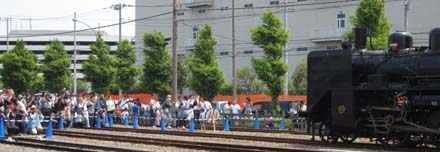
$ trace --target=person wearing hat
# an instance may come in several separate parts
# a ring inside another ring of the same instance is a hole
[[[30,128],[30,133],[34,135],[35,135],[43,130],[41,123],[41,122],[44,118],[44,117],[40,111],[36,107],[36,105],[32,105],[30,109],[30,115],[29,113],[31,124]]]

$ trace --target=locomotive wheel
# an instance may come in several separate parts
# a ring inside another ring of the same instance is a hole
[[[340,136],[340,139],[345,143],[351,143],[357,139],[358,138],[354,135],[349,135],[351,136]]]
[[[338,137],[334,135],[333,136],[333,132],[331,128],[330,126],[329,128],[329,126],[325,124],[327,123],[322,123],[320,126],[319,131],[319,135],[322,141],[332,144],[332,143],[336,143],[338,139]]]
[[[378,135],[377,139],[382,145],[394,147],[400,147],[404,146],[408,144],[410,140],[409,139],[409,133],[400,133],[392,132],[388,134],[382,134]]]

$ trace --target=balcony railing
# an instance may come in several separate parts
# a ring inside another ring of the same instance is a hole
[[[184,3],[186,7],[190,8],[197,7],[206,6],[210,6],[214,5],[214,0],[185,0]]]

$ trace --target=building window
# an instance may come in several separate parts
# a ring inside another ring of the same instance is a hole
[[[253,50],[246,50],[242,53],[245,54],[253,54]]]
[[[206,13],[206,10],[202,9],[204,10],[198,10],[198,13]]]
[[[344,13],[340,12],[337,14],[337,29],[345,29],[346,25],[345,27],[346,15]]]
[[[220,52],[220,55],[223,56],[229,55],[229,52]]]
[[[270,1],[270,4],[268,5],[279,5],[279,1],[278,0],[276,1]]]
[[[296,51],[307,51],[307,47],[300,47],[296,49],[298,50]]]
[[[225,7],[221,7],[220,10],[225,11],[223,10],[228,10],[230,8],[227,6],[223,6]]]
[[[304,2],[308,0],[306,0],[297,0],[297,2]]]
[[[244,8],[252,8],[253,6],[253,4],[251,3],[250,4],[246,4],[245,3]]]
[[[192,37],[195,41],[198,37],[198,28],[196,27],[194,27],[192,31]]]
[[[184,54],[177,54],[177,56],[185,57],[184,56],[186,55]]]
[[[336,46],[327,46],[327,50],[335,50],[339,47]]]
[[[184,14],[184,12],[177,12],[177,16],[183,16]]]

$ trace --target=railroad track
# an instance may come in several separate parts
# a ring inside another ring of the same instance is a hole
[[[52,134],[60,136],[65,136],[79,138],[93,139],[97,140],[114,141],[116,140],[122,142],[149,144],[155,145],[168,146],[179,147],[183,148],[203,150],[218,151],[244,152],[259,152],[263,151],[284,152],[288,151],[291,152],[303,151],[308,152],[320,152],[317,150],[302,149],[288,148],[272,147],[254,146],[244,145],[230,144],[206,142],[201,142],[187,141],[166,139],[162,139],[142,137],[123,136],[119,135],[114,135],[91,133],[86,133],[74,131],[58,131],[54,130]]]
[[[268,129],[263,129],[247,128],[231,127],[230,130],[233,131],[250,132],[255,132],[272,133],[286,133],[290,134],[307,135],[311,135],[311,134],[304,131],[286,130]],[[208,127],[205,129],[209,130],[213,130],[213,128],[212,127]],[[221,130],[223,130],[223,126],[216,126]]]
[[[120,128],[116,127],[114,128],[99,128],[101,129],[93,128],[87,128],[93,130],[104,130],[108,131],[129,132],[137,133],[154,134],[162,134],[178,136],[198,137],[219,138],[241,140],[259,141],[266,142],[283,143],[298,144],[314,146],[322,146],[338,148],[344,148],[367,149],[383,150],[398,151],[410,151],[408,152],[424,150],[425,151],[435,151],[437,150],[426,148],[411,148],[389,147],[383,146],[375,144],[359,143],[340,143],[330,144],[320,141],[315,141],[300,139],[290,138],[268,137],[255,136],[243,135],[223,134],[219,133],[206,133],[198,132],[192,133],[180,131],[169,131],[171,130],[163,131],[151,129],[142,129],[124,128]]]
[[[85,152],[106,151],[111,151],[118,152],[122,151],[127,152],[144,152],[146,151],[138,150],[134,150],[121,148],[98,146],[85,144],[71,143],[67,142],[63,142],[48,140],[40,140],[28,138],[20,137],[14,139],[16,140],[12,142],[4,141],[0,141],[0,143],[14,145],[26,147],[32,147],[40,149],[55,150],[59,151],[78,152]]]

